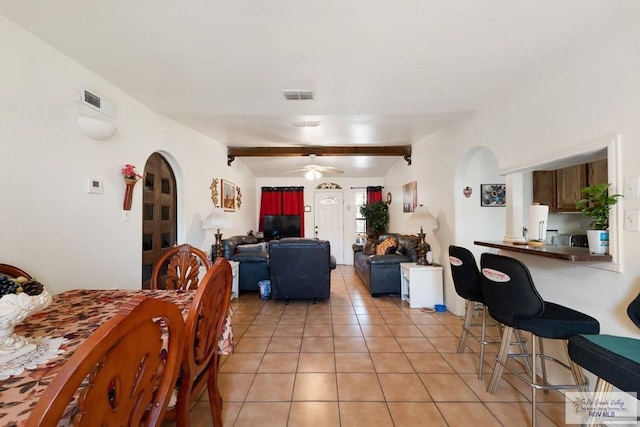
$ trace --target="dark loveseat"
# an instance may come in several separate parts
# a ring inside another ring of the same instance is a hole
[[[405,262],[415,262],[417,258],[416,248],[419,242],[418,236],[404,235],[393,233],[388,233],[380,236],[377,243],[382,243],[387,237],[391,236],[397,241],[398,245],[394,253],[389,253],[382,255],[372,255],[363,252],[363,245],[353,245],[354,255],[354,269],[369,291],[371,295],[376,296],[386,294],[400,294],[401,290],[401,278],[400,263]]]
[[[250,236],[233,236],[222,241],[224,252],[224,256],[226,259],[239,262],[239,291],[258,291],[258,281],[269,279],[269,273],[268,262],[269,258],[268,249],[268,244],[265,242],[259,243],[257,238]]]
[[[325,299],[330,297],[330,284],[331,270],[336,268],[335,258],[331,256],[329,241],[303,238],[285,238],[278,240],[269,241],[269,265],[271,285],[271,299]]]

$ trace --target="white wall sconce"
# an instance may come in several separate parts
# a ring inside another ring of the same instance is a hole
[[[91,117],[78,115],[76,118],[77,125],[81,132],[90,138],[97,140],[104,140],[108,139],[114,135],[117,129],[113,123]]]

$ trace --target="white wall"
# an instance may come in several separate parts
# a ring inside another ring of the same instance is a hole
[[[436,231],[436,260],[446,261],[446,248],[453,243],[463,243],[462,236],[457,234],[455,221],[461,219],[455,209],[455,196],[465,186],[457,180],[456,171],[466,154],[475,147],[484,146],[491,150],[497,158],[501,170],[512,170],[524,165],[530,165],[555,153],[562,153],[616,134],[622,135],[622,176],[639,176],[640,141],[640,57],[637,53],[637,44],[640,39],[640,8],[636,5],[600,34],[594,34],[590,39],[578,41],[573,49],[543,61],[522,80],[496,97],[477,111],[414,145],[413,166],[407,166],[400,160],[385,177],[385,185],[396,189],[404,182],[418,179],[418,199],[439,215],[440,229]],[[640,233],[623,231],[623,273],[617,273],[591,268],[582,264],[555,261],[529,256],[519,256],[530,266],[534,280],[544,298],[579,309],[594,316],[601,322],[602,332],[638,336],[638,329],[626,318],[625,307],[640,290]],[[445,300],[448,305],[456,298],[449,271],[445,270]],[[621,208],[640,208],[640,199],[621,200]],[[398,219],[392,215],[393,228],[399,228]]]
[[[261,191],[261,187],[269,187],[300,186],[304,186],[304,204],[312,206],[312,211],[305,213],[305,237],[314,237],[314,193],[315,189],[319,184],[327,182],[337,184],[342,187],[344,198],[344,246],[343,251],[345,264],[349,265],[353,265],[353,254],[352,245],[355,241],[356,236],[355,229],[355,221],[356,215],[354,201],[355,203],[355,191],[364,191],[350,188],[355,187],[377,186],[382,185],[383,181],[382,177],[362,178],[328,177],[324,177],[316,181],[310,181],[300,177],[284,177],[282,178],[256,178],[256,199],[255,204],[256,208],[255,217],[256,224],[254,230],[258,228],[257,222],[259,217]],[[401,198],[394,198],[394,200],[401,200]]]
[[[0,16],[0,49],[3,53],[0,71],[0,143],[2,163],[0,170],[0,194],[3,202],[0,211],[0,262],[17,265],[34,275],[53,293],[75,288],[139,288],[141,281],[141,185],[136,185],[130,222],[122,222],[122,203],[125,186],[119,170],[127,163],[134,164],[141,173],[148,155],[160,150],[173,160],[178,183],[179,240],[208,250],[214,238],[201,230],[201,218],[212,208],[209,186],[213,177],[228,179],[240,186],[244,196],[241,210],[232,214],[235,228],[224,233],[245,233],[252,225],[255,213],[255,180],[239,159],[230,168],[226,164],[226,146],[156,114],[120,90],[4,18]],[[78,103],[81,85],[115,102],[118,108],[118,118],[113,121],[118,129],[115,136],[105,141],[92,140],[80,133],[75,124],[75,117],[80,114],[110,119]],[[104,195],[84,193],[87,178],[104,180]]]

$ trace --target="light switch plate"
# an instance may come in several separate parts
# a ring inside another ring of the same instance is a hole
[[[632,177],[625,177],[624,182],[624,189],[623,194],[625,198],[630,199],[640,198],[640,176],[634,176]]]
[[[640,231],[640,210],[630,209],[626,209],[624,212],[624,229],[627,231]]]
[[[103,192],[103,181],[98,179],[93,178],[89,178],[86,182],[86,192],[89,193],[98,194],[102,194]]]

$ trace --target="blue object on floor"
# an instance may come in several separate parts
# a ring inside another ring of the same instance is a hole
[[[270,298],[271,291],[270,280],[262,280],[257,282],[260,290],[260,295],[261,299],[265,300]]]
[[[435,307],[435,311],[438,312],[446,312],[446,306],[442,304],[436,304]]]

